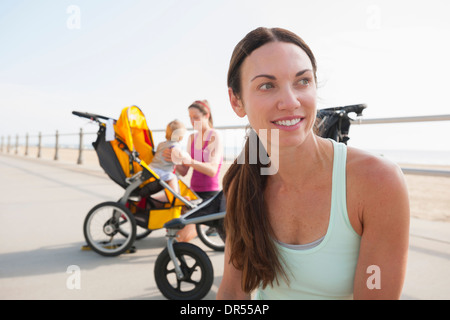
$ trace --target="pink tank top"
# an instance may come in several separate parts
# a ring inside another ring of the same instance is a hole
[[[190,185],[191,189],[198,192],[220,191],[219,180],[219,175],[223,159],[220,159],[218,169],[214,177],[211,177],[200,172],[194,169],[192,176]],[[207,147],[213,131],[210,132],[201,151],[195,148],[195,141],[199,134],[195,134],[193,140],[191,144],[191,157],[195,160],[201,162],[210,162],[210,151]]]

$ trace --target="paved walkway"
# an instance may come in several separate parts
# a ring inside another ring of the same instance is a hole
[[[104,201],[117,200],[124,192],[97,167],[80,166],[47,160],[39,160],[0,154],[0,299],[164,299],[154,283],[153,266],[158,255],[165,247],[164,229],[154,232],[147,238],[136,243],[137,252],[113,258],[105,258],[91,251],[82,251],[81,247],[85,244],[82,228],[85,215],[95,205]],[[409,261],[403,299],[450,299],[450,223],[446,223],[412,219]],[[206,251],[214,266],[214,284],[206,299],[214,299],[222,277],[223,267],[223,253],[211,251],[198,240],[193,242]],[[77,266],[80,271],[80,289],[74,288],[71,280],[70,266]]]

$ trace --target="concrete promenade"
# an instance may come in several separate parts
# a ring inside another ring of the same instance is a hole
[[[95,205],[104,201],[116,201],[124,191],[107,177],[98,166],[69,164],[64,162],[0,154],[0,299],[165,299],[155,285],[153,273],[154,263],[158,255],[165,247],[165,230],[154,231],[149,237],[135,243],[138,252],[108,259],[91,251],[82,251],[81,247],[85,244],[82,227],[87,212]],[[450,299],[450,223],[412,218],[408,269],[402,299]],[[206,251],[214,266],[214,284],[206,299],[214,299],[223,274],[223,253],[211,251],[196,238],[193,242]],[[66,285],[72,274],[67,272],[69,266],[78,266],[80,271],[80,289]]]

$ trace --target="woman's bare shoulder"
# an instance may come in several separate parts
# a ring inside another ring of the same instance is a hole
[[[347,160],[347,176],[363,183],[364,184],[371,183],[369,184],[384,182],[388,182],[391,180],[395,180],[403,177],[400,167],[395,163],[390,160],[385,158],[382,156],[359,149],[351,147],[348,147]]]
[[[347,187],[350,192],[350,199],[358,204],[359,209],[367,212],[367,208],[371,208],[387,206],[395,207],[395,204],[404,205],[408,200],[408,194],[405,179],[401,169],[397,164],[381,156],[377,155],[358,149],[349,147],[347,159]]]

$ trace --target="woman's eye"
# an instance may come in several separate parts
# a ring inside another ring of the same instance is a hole
[[[273,88],[274,86],[270,83],[265,83],[261,85],[260,84],[259,89],[263,90],[267,90]]]
[[[305,86],[309,85],[311,81],[309,81],[311,80],[306,78],[304,79],[299,80],[299,82],[297,82],[301,85],[304,85]]]

